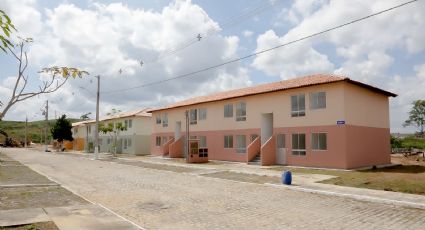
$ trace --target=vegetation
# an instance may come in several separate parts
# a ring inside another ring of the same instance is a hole
[[[418,138],[413,135],[403,138],[396,138],[398,137],[391,136],[391,147],[394,148],[408,148],[421,149],[425,149],[425,139],[421,138]]]
[[[389,168],[352,171],[343,171],[337,170],[315,169],[299,168],[277,167],[272,170],[289,170],[295,174],[299,173],[306,174],[319,174],[337,176],[334,178],[322,181],[319,183],[331,184],[343,186],[363,188],[407,193],[425,195],[425,166],[421,165],[400,165]]]
[[[58,119],[56,121],[51,129],[51,133],[54,139],[58,141],[60,145],[60,149],[62,149],[62,144],[64,140],[68,140],[71,141],[73,140],[72,133],[72,127],[71,122],[67,119],[65,114]]]
[[[0,10],[0,28],[2,29],[0,35],[0,48],[3,52],[7,52],[7,50],[9,47],[13,47],[13,45],[11,41],[9,39],[12,32],[16,30],[11,20],[7,14],[4,11]]]
[[[0,129],[4,131],[12,138],[19,141],[23,141],[25,138],[25,121],[0,121]],[[46,122],[44,120],[38,121],[28,122],[27,127],[28,136],[28,140],[37,143],[41,143],[42,140],[44,140],[45,130],[45,126]],[[51,126],[57,121],[53,119],[49,121],[49,127],[53,127]],[[73,119],[69,119],[72,123],[80,121],[79,119]],[[0,142],[4,142],[4,136],[0,135]],[[48,138],[52,140],[52,136],[50,132],[48,132]]]
[[[420,135],[424,135],[425,121],[425,100],[417,100],[412,103],[413,105],[412,109],[409,113],[409,119],[404,122],[403,126],[415,126],[419,128],[419,133]]]

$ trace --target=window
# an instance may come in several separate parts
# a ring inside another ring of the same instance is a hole
[[[190,124],[192,125],[197,124],[197,109],[191,109],[190,111],[190,115],[189,120],[190,118]]]
[[[167,142],[167,137],[162,137],[162,144],[168,143]]]
[[[228,135],[224,136],[224,148],[233,148],[233,136],[231,135]]]
[[[74,128],[73,131],[74,129],[74,134],[77,134],[78,132],[78,128]]]
[[[206,136],[199,136],[199,148],[205,148],[207,147],[207,143]]]
[[[164,127],[168,127],[168,114],[166,113],[164,113],[162,117],[162,126]]]
[[[161,137],[160,136],[156,136],[156,145],[157,147],[161,146]]]
[[[132,144],[132,140],[130,137],[127,141],[128,148],[129,146],[130,148]]]
[[[107,138],[107,144],[109,145],[111,142],[111,138]]]
[[[259,136],[257,134],[251,134],[251,142],[252,142]]]
[[[88,132],[90,135],[91,133],[91,125],[89,125],[87,126]]]
[[[246,151],[246,136],[244,135],[236,135],[236,152],[239,153],[245,153]]]
[[[246,104],[245,102],[241,102],[237,104],[236,105],[236,121],[246,121]]]
[[[101,138],[99,138],[99,145],[103,145],[103,139]]]
[[[305,95],[303,94],[298,94],[300,95],[295,95],[291,96],[291,116],[294,117],[305,116]]]
[[[315,150],[327,150],[327,134],[325,133],[312,133],[312,149]]]
[[[228,105],[224,105],[224,117],[226,118],[233,117],[233,104],[226,104]]]
[[[292,134],[292,155],[296,155],[305,156],[306,154],[306,153],[305,134]]]
[[[131,118],[128,122],[129,129],[130,128],[132,128],[132,120]]]
[[[125,129],[129,128],[128,127],[128,120],[125,120],[124,125]]]
[[[199,109],[199,120],[206,120],[207,116],[207,109],[205,108],[201,108],[203,109]]]
[[[156,124],[161,124],[161,116],[159,113],[156,117]]]
[[[310,93],[310,109],[319,109],[326,108],[326,93],[324,92],[313,92],[315,93]]]
[[[127,139],[124,139],[124,149],[127,149]]]
[[[285,148],[285,134],[278,134],[276,138],[277,148]]]

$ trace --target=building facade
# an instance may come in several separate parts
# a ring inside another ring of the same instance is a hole
[[[107,132],[99,132],[99,142],[100,152],[120,153],[124,153],[138,155],[146,155],[150,153],[151,118],[151,114],[146,112],[146,109],[142,109],[133,111],[121,113],[101,118],[99,122],[101,126],[106,126],[110,125],[113,127],[111,131]],[[93,152],[94,150],[95,128],[95,120],[90,120],[88,121],[78,122],[73,124],[74,150],[78,151]],[[118,129],[117,127],[123,127],[122,129]]]
[[[375,165],[390,164],[389,97],[395,94],[341,76],[329,75],[314,75],[305,77],[235,90],[190,99],[161,108],[150,110],[152,117],[151,154],[168,155],[172,157],[183,157],[185,152],[186,110],[189,117],[189,139],[198,139],[200,147],[207,148],[209,153],[209,159],[230,161],[249,162],[259,158],[261,165],[272,165],[276,164],[300,166],[349,169]]]

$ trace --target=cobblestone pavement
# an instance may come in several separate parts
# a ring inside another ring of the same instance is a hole
[[[196,175],[189,172],[178,172],[154,169],[103,161],[96,161],[81,157],[73,157],[48,153],[15,149],[2,149],[5,153],[90,200],[103,205],[108,208],[147,229],[416,229],[423,229],[425,225],[425,210],[397,207],[389,205],[365,202],[342,197],[336,197],[307,193],[255,183],[246,183]]]

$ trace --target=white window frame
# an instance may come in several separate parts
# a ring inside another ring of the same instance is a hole
[[[327,142],[328,138],[327,137],[327,133],[323,132],[314,132],[316,133],[311,133],[311,142],[312,150],[317,151],[326,151],[327,149]],[[324,148],[322,148],[323,146],[322,147],[320,143],[321,139],[323,142],[323,138],[324,140]],[[315,138],[317,138],[317,143],[315,139]]]
[[[236,135],[236,153],[246,153],[246,145],[247,147],[246,140],[246,135]]]
[[[250,137],[250,141],[251,143],[258,137],[260,136],[257,134],[251,134]]]
[[[227,149],[232,149],[233,147],[233,135],[224,135],[224,148]]]
[[[246,121],[247,116],[246,109],[246,102],[240,102],[236,104],[236,113],[235,120],[238,121]]]
[[[196,125],[198,120],[198,110],[196,109],[190,109],[189,112],[189,121],[190,125]]]
[[[198,110],[198,120],[206,120],[207,118],[207,109],[205,108],[201,108],[199,109]]]
[[[229,103],[231,104],[228,104],[224,105],[224,118],[232,118],[233,116],[233,104]]]
[[[314,92],[310,93],[310,109],[312,110],[321,109],[325,109],[326,107],[326,92],[322,91],[320,92]]]
[[[292,155],[297,156],[306,156],[306,134],[304,133],[294,133],[290,136],[292,136],[292,141],[291,145],[292,149]],[[304,149],[300,148],[300,135],[304,135]],[[294,148],[294,141],[296,138],[297,142],[296,147],[298,148]],[[293,136],[296,135],[296,137]]]
[[[156,124],[162,124],[161,116],[163,116],[161,114],[157,114],[156,117]]]
[[[132,128],[132,119],[129,119],[129,128]]]
[[[306,115],[305,106],[305,94],[301,93],[303,94],[291,95],[290,99],[291,101],[291,117],[301,117]],[[295,96],[297,105],[292,104],[294,103],[293,99]],[[303,101],[303,107],[304,107],[303,110],[301,105],[300,107],[300,105],[302,101]],[[303,97],[303,100],[302,99]]]
[[[168,114],[167,113],[163,113],[162,116],[162,126],[164,127],[168,127]]]

